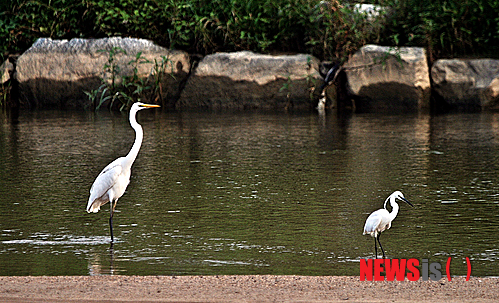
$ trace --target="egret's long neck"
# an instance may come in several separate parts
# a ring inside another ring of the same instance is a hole
[[[394,196],[393,198],[390,199],[390,204],[392,208],[392,210],[389,214],[391,220],[392,220],[397,216],[399,209],[399,207],[395,200]]]
[[[130,122],[131,126],[135,131],[136,136],[135,137],[135,141],[130,151],[126,157],[125,166],[131,167],[131,166],[135,160],[139,152],[142,143],[143,137],[143,130],[139,123],[136,120],[136,112],[130,112]]]

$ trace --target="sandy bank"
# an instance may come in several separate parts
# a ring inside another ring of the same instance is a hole
[[[425,301],[438,302],[491,302],[499,300],[499,278],[480,278],[472,277],[468,282],[462,277],[453,278],[451,282],[444,279],[439,281],[363,282],[357,277],[329,276],[275,276],[268,275],[264,276],[84,276],[34,277],[0,277],[0,302],[172,302],[341,302],[421,302]]]

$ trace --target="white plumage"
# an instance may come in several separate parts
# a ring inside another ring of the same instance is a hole
[[[131,167],[137,156],[141,146],[143,137],[143,131],[141,126],[136,122],[136,114],[139,110],[156,107],[160,105],[151,105],[138,102],[133,104],[129,116],[130,123],[136,134],[135,141],[130,151],[127,156],[118,158],[105,167],[98,176],[94,182],[90,190],[90,194],[86,209],[88,213],[97,213],[101,206],[111,201],[110,206],[111,207],[109,220],[111,236],[111,243],[114,240],[113,235],[112,220],[117,201],[124,193],[130,181]]]
[[[117,201],[117,199],[123,195],[129,182],[131,171],[131,167],[126,168],[123,164],[125,157],[120,157],[112,162],[103,169],[94,182],[90,190],[90,196],[88,201],[87,210],[88,213],[97,213],[100,209],[100,207],[110,201]]]
[[[380,242],[379,241],[380,234],[391,227],[391,223],[395,218],[398,214],[399,208],[398,204],[396,203],[396,199],[399,199],[407,203],[411,206],[413,206],[404,196],[400,191],[395,191],[385,200],[384,204],[384,208],[377,210],[370,214],[365,223],[363,235],[369,234],[374,237],[375,245],[375,253],[377,259],[377,251],[376,238],[381,249],[383,254],[383,258],[385,258],[385,254]],[[386,205],[389,200],[393,211],[389,212],[386,208]]]

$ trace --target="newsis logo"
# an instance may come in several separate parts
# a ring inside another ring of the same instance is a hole
[[[437,281],[441,279],[443,274],[442,271],[443,269],[441,263],[428,263],[428,259],[422,259],[422,263],[417,259],[412,258],[410,259],[360,259],[360,281],[385,281],[385,279],[388,281],[404,281],[406,277],[410,281],[418,281],[421,277],[423,281],[431,280],[433,281]],[[449,282],[451,280],[450,269],[451,257],[449,257],[446,264],[445,271]],[[471,264],[469,258],[466,256],[467,268],[467,274],[466,281],[469,280],[471,272]],[[417,268],[421,265],[421,269]]]

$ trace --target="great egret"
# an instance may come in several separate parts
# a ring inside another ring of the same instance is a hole
[[[143,131],[141,126],[136,120],[136,113],[140,110],[150,108],[161,107],[158,105],[154,105],[137,102],[132,105],[129,115],[130,126],[135,130],[135,141],[127,156],[118,158],[104,168],[95,180],[90,190],[90,194],[87,206],[87,213],[97,213],[102,205],[110,201],[110,216],[109,220],[111,239],[111,243],[114,242],[112,222],[113,216],[117,201],[124,193],[130,180],[131,171],[131,167],[135,160],[141,147],[143,136]]]
[[[413,206],[404,196],[400,191],[395,191],[385,200],[384,204],[384,208],[377,210],[370,214],[366,221],[363,234],[365,235],[367,234],[371,235],[374,239],[375,249],[375,254],[377,259],[377,248],[376,239],[381,249],[383,254],[383,258],[385,258],[385,253],[383,249],[379,240],[380,234],[391,227],[391,222],[394,220],[398,213],[399,207],[397,203],[396,204],[396,199],[400,199],[408,204],[413,207]],[[393,211],[389,212],[386,208],[386,205],[389,200]]]

